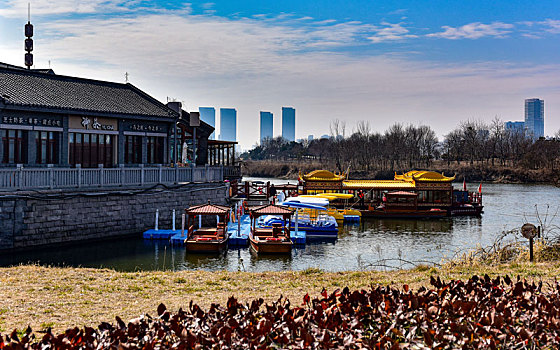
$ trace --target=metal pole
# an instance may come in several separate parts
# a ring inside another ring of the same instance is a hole
[[[157,232],[158,228],[159,212],[159,209],[156,209],[155,220],[155,229]]]
[[[185,236],[184,235],[185,227],[185,215],[183,212],[182,216],[182,220],[181,233],[181,237]]]
[[[172,230],[174,231],[176,230],[175,221],[176,217],[176,213],[175,209],[173,209],[172,216]]]
[[[296,208],[295,219],[295,234],[297,238],[298,232],[299,217],[298,213],[299,215],[299,210],[300,209]]]

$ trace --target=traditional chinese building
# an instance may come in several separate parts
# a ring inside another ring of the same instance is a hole
[[[214,156],[214,148],[208,152],[208,137],[215,129],[204,122],[191,126],[188,112],[178,108],[170,108],[131,84],[118,83],[58,75],[51,70],[29,70],[19,67],[0,63],[0,167],[20,165],[38,167],[50,164],[54,166],[111,167],[119,165],[127,166],[183,163],[202,165],[208,164],[210,154],[213,164],[227,163],[231,160],[225,155],[230,151],[232,155],[234,143],[225,145],[219,157]],[[214,162],[220,157],[225,162]]]

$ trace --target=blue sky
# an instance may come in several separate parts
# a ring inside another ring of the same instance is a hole
[[[359,120],[367,120],[374,130],[382,132],[394,122],[431,125],[440,137],[465,120],[522,120],[524,98],[538,97],[545,99],[545,132],[551,136],[560,129],[560,1],[221,1],[205,2],[114,0],[31,0],[32,22],[36,25],[35,60],[37,68],[50,65],[57,73],[122,82],[126,71],[132,83],[164,102],[168,97],[183,101],[187,110],[197,110],[199,106],[233,107],[238,109],[238,139],[245,149],[258,141],[258,118],[260,110],[274,112],[276,135],[280,134],[280,113],[282,105],[296,107],[296,137],[329,134],[329,123],[335,119],[344,121],[349,134]],[[27,1],[0,0],[0,61],[21,65],[23,54],[23,26],[27,17]]]

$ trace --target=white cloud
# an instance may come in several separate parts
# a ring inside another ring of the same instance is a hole
[[[541,24],[545,26],[545,31],[551,33],[556,34],[560,33],[560,20],[556,20],[548,19],[547,20],[539,22],[539,24]]]
[[[376,28],[374,35],[368,37],[368,39],[375,43],[390,41],[403,40],[409,38],[416,38],[418,35],[409,34],[409,30],[403,27],[401,23],[388,23],[384,22],[381,24],[387,26],[383,28]]]
[[[457,28],[448,26],[441,26],[444,30],[443,32],[427,34],[428,37],[432,37],[450,39],[476,39],[489,36],[493,37],[502,38],[506,37],[507,34],[511,33],[514,26],[513,24],[498,22],[494,22],[490,24],[485,24],[478,22],[467,24]]]
[[[106,11],[123,11],[128,10],[130,5],[137,2],[134,0],[58,0],[54,1],[50,0],[35,0],[31,2],[31,15],[47,15],[77,13],[85,14],[88,13],[96,13]],[[13,17],[18,18],[27,17],[28,1],[18,0],[8,0],[0,9],[0,16],[5,17]]]

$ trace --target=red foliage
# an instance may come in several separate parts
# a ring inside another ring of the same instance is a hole
[[[171,314],[163,304],[159,305],[156,319],[147,315],[131,320],[127,325],[117,316],[115,324],[101,323],[97,330],[89,327],[69,329],[55,337],[49,329],[41,340],[36,339],[29,327],[21,340],[15,330],[9,335],[0,336],[0,349],[10,350],[29,349],[199,349],[267,349],[271,348],[312,349],[342,348],[351,349],[389,349],[430,347],[435,349],[458,348],[468,349],[483,348],[557,348],[560,344],[560,284],[544,292],[541,285],[518,280],[514,282],[508,277],[492,279],[487,275],[483,277],[474,276],[466,282],[460,281],[443,282],[438,278],[431,278],[432,289],[421,288],[413,293],[406,284],[402,290],[386,287],[378,287],[369,291],[337,290],[330,294],[323,290],[320,298],[311,299],[306,293],[303,307],[291,307],[289,300],[281,298],[271,304],[265,304],[262,298],[245,305],[241,304],[232,296],[224,307],[213,303],[207,312],[191,302],[188,309]]]

